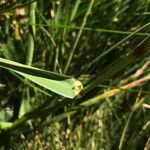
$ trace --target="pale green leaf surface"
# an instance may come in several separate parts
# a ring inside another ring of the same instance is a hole
[[[27,74],[21,72],[15,71],[17,73],[25,77],[35,83],[41,86],[58,94],[66,97],[71,98],[75,97],[80,91],[82,87],[80,82],[77,80],[73,78],[61,80],[53,80],[37,76],[35,76]]]
[[[68,98],[74,98],[80,92],[83,87],[81,82],[77,80],[72,77],[61,75],[51,72],[36,68],[32,67],[29,67],[25,65],[8,60],[1,58],[0,59],[0,66],[2,67],[10,70],[17,73],[18,74],[41,86],[58,94]]]

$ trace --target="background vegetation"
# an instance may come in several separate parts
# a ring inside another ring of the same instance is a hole
[[[70,99],[60,96],[33,83],[13,72],[0,67],[0,122],[1,120],[0,141],[1,149],[81,149],[106,149],[104,150],[119,149],[148,150],[150,147],[150,91],[149,93],[150,86],[149,82],[150,78],[149,70],[150,62],[149,56],[150,48],[149,38],[150,34],[150,1],[148,0],[81,0],[39,0],[35,1],[29,0],[26,1],[22,0],[0,0],[0,57],[21,63],[61,74],[72,76],[81,81],[84,87],[80,94],[74,98]]]

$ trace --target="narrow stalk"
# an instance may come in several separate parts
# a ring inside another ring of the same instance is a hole
[[[30,24],[29,29],[30,33],[29,31],[27,42],[28,42],[27,50],[26,65],[31,66],[32,64],[34,52],[34,39],[36,31],[36,25],[35,27],[36,21],[36,13],[35,13],[37,2],[32,2],[34,3],[31,3],[30,7],[29,22],[31,25]],[[26,114],[26,110],[24,110],[28,108],[25,108],[29,102],[29,99],[25,99],[24,96],[25,95],[29,95],[29,92],[28,87],[25,87],[22,93],[22,98],[20,107],[19,112],[19,117],[21,117],[25,112]]]
[[[81,69],[80,74],[89,68],[94,64],[97,62],[109,53],[113,50],[119,45],[121,44],[134,35],[143,29],[149,26],[150,24],[150,22],[149,22],[143,26],[135,31],[136,32],[131,33],[131,34],[124,38],[116,44],[107,50],[103,53],[97,57],[91,62]]]
[[[125,140],[125,138],[129,125],[130,122],[133,115],[135,111],[138,107],[136,106],[143,100],[139,100],[139,97],[141,93],[140,91],[136,99],[136,101],[130,113],[124,128],[122,134],[119,145],[118,150],[122,150],[123,149],[123,145]]]
[[[123,31],[110,29],[100,28],[93,28],[95,29],[88,27],[83,27],[83,30],[86,31],[103,32],[101,33],[112,33],[116,34],[129,35],[133,33],[135,34],[133,35],[144,36],[150,36],[150,33],[146,32],[138,32],[134,33],[136,32],[127,31]],[[54,24],[50,24],[45,20],[43,16],[39,16],[41,17],[43,21],[45,21],[46,24],[36,24],[36,26],[40,26],[42,25],[44,27],[60,28],[72,29],[72,30],[74,29],[79,30],[82,28],[79,26],[74,26],[64,25],[58,24],[54,26]]]
[[[31,31],[28,35],[28,41],[27,54],[26,63],[29,67],[30,65],[31,67],[33,58],[34,50],[34,39],[36,31],[36,25],[35,27],[36,21],[36,15],[35,13],[37,2],[33,2],[30,7],[30,13],[29,22],[31,25]]]
[[[33,36],[30,32],[28,35],[28,40],[27,38],[28,42],[27,52],[26,63],[29,67],[30,66],[32,65],[33,56],[34,52],[34,41]]]
[[[81,35],[83,31],[83,29],[86,23],[87,19],[87,18],[89,15],[91,10],[94,3],[94,0],[91,0],[91,1],[88,8],[86,13],[83,19],[83,21],[81,27],[79,31],[76,39],[72,49],[69,56],[67,63],[64,70],[64,73],[65,75],[68,69],[74,54],[75,50],[80,39]]]

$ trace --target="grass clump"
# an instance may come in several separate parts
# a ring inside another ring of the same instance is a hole
[[[150,78],[149,71],[150,62],[149,58],[150,46],[149,38],[150,34],[149,9],[149,0],[104,1],[92,0],[85,1],[77,0],[55,1],[29,0],[25,2],[21,0],[11,1],[4,0],[0,2],[0,86],[0,145],[2,149],[102,149],[120,149],[142,149],[147,150],[150,148],[149,143],[150,124],[149,117],[150,101],[149,82]],[[75,91],[75,94],[70,96],[69,91]],[[43,86],[48,84],[49,81],[50,86]],[[47,81],[43,85],[43,80]]]

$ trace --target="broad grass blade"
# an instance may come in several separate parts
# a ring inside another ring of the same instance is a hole
[[[72,77],[58,74],[53,72],[47,71],[33,67],[28,67],[30,66],[25,65],[12,61],[6,59],[0,58],[0,67],[2,67],[9,70],[14,72],[22,76],[39,85],[60,95],[69,98],[74,98],[80,92],[83,87],[81,82]]]

